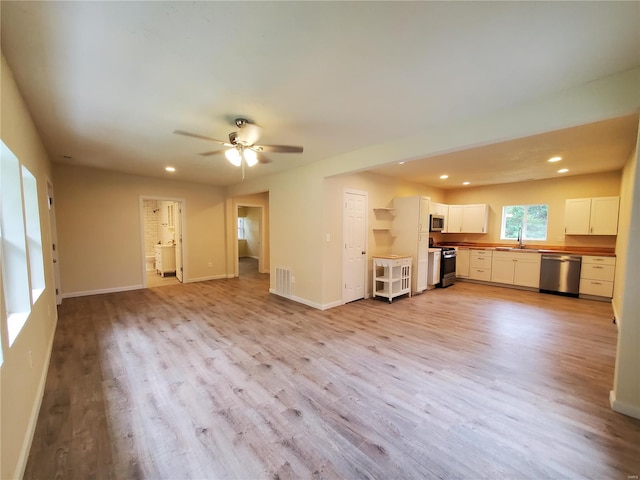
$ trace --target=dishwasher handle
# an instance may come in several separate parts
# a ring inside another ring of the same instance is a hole
[[[541,259],[541,260],[550,261],[560,261],[581,262],[582,258],[580,256],[558,255],[543,255]]]

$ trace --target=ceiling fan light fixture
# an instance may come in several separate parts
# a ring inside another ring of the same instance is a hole
[[[251,149],[245,149],[243,152],[244,157],[246,162],[249,167],[251,167],[257,164],[258,162],[256,152]]]
[[[225,155],[228,161],[233,165],[237,167],[241,165],[242,159],[242,157],[239,151],[235,148],[232,148],[225,151]]]

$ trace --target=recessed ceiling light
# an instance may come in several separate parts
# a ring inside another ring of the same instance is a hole
[[[174,172],[176,171],[175,167],[169,166],[165,167],[165,169],[167,172]]]
[[[469,185],[471,183],[468,181],[466,181],[461,184],[465,185]]]
[[[552,163],[557,162],[563,159],[559,156],[554,156],[549,159],[548,162]]]
[[[406,163],[403,161],[398,162],[399,165],[402,165]]]
[[[444,174],[440,176],[440,179],[447,179],[448,177],[448,175]]]
[[[567,168],[563,168],[563,169],[558,170],[558,173],[567,173],[569,170]]]

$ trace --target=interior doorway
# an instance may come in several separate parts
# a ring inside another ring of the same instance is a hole
[[[237,244],[236,255],[236,273],[240,276],[262,273],[264,269],[264,207],[261,205],[250,205],[238,204],[236,210],[236,220],[237,230],[236,239]]]
[[[354,190],[345,190],[343,198],[343,241],[345,246],[343,256],[343,304],[364,298],[366,289],[366,276],[367,266],[366,262],[367,238],[367,228],[366,215],[368,207],[368,192]]]
[[[185,203],[183,199],[144,196],[140,198],[140,211],[142,238],[143,278],[143,285],[147,288],[166,285],[177,284],[183,282],[185,271],[183,259],[184,255],[184,217]]]

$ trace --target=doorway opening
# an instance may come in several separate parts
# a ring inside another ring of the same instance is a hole
[[[140,201],[142,238],[142,251],[143,285],[147,288],[182,283],[184,276],[183,256],[184,257],[183,246],[184,200],[164,197],[141,197]]]
[[[236,211],[237,239],[236,271],[239,276],[253,275],[264,272],[264,209],[262,205],[252,205],[238,204]]]

